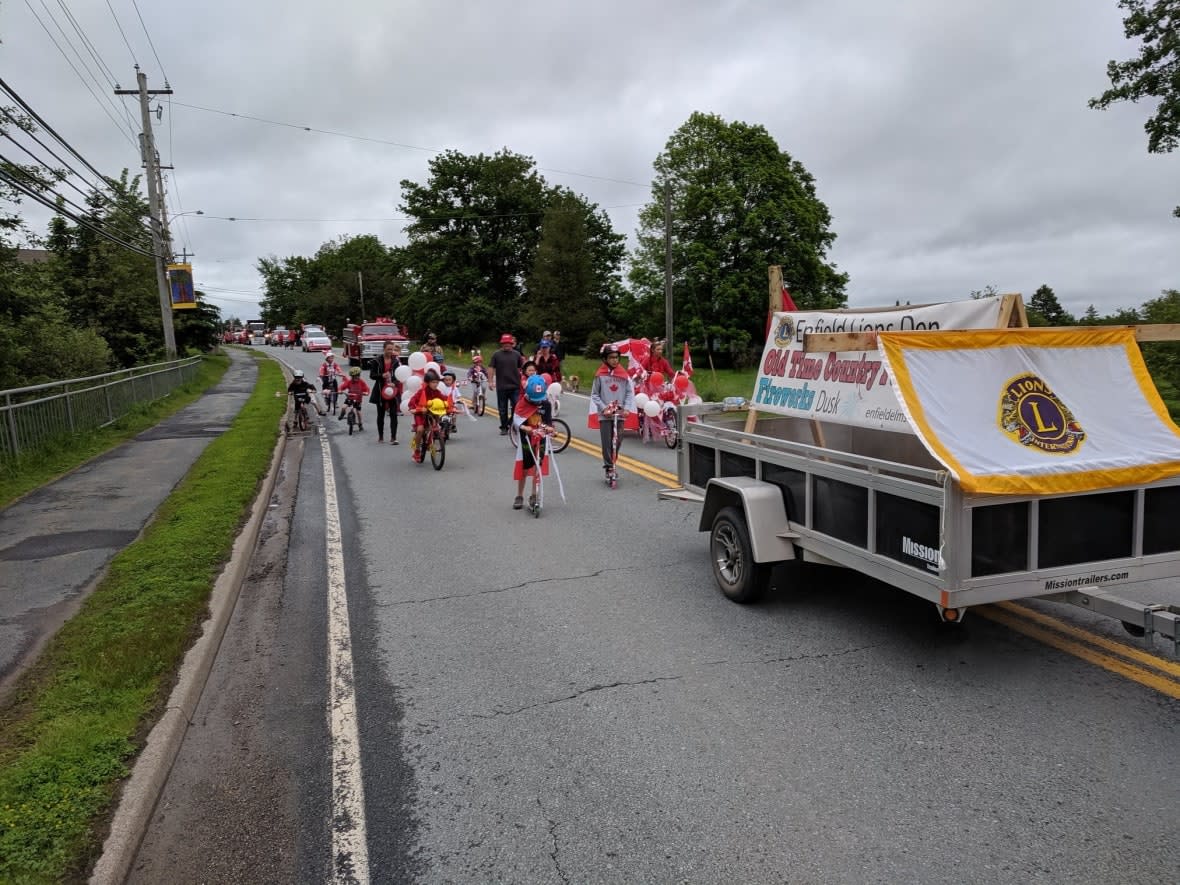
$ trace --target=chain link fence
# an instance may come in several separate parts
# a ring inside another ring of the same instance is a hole
[[[88,377],[0,391],[0,458],[10,458],[32,451],[51,439],[108,425],[129,412],[136,405],[157,400],[197,376],[202,357],[192,357]]]

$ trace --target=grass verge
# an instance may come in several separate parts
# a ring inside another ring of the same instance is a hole
[[[139,405],[109,426],[83,433],[70,434],[48,441],[35,451],[13,458],[0,459],[0,507],[6,506],[26,493],[51,481],[153,426],[191,403],[221,379],[229,364],[229,357],[223,354],[211,354],[205,356],[195,378],[156,402]]]
[[[15,688],[8,707],[0,712],[0,881],[18,883],[81,881],[101,847],[102,830],[118,786],[172,685],[174,674],[206,614],[209,595],[270,463],[285,400],[273,394],[285,386],[278,363],[260,358],[258,384],[229,430],[210,443],[139,540],[114,558],[107,574],[76,615],[52,639],[39,660]]]

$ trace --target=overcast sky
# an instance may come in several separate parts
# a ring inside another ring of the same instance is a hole
[[[66,11],[122,88],[134,87],[136,61],[148,76],[148,88],[172,87],[155,132],[162,159],[175,167],[167,182],[170,215],[192,211],[172,224],[176,245],[194,252],[194,278],[225,316],[257,315],[260,256],[312,255],[327,240],[366,233],[402,245],[401,179],[426,182],[431,152],[449,148],[472,154],[506,148],[532,157],[548,181],[575,189],[600,206],[633,243],[639,207],[650,199],[651,162],[694,110],[762,126],[813,175],[837,236],[831,259],[849,275],[850,306],[958,299],[989,285],[1026,296],[1047,282],[1067,309],[1080,314],[1091,302],[1103,315],[1180,287],[1180,223],[1170,212],[1180,201],[1180,154],[1148,155],[1142,126],[1152,108],[1140,104],[1093,112],[1085,104],[1107,86],[1105,63],[1134,56],[1138,47],[1124,38],[1116,0],[997,0],[963,3],[940,0],[679,0],[510,0],[232,0],[8,0],[0,5],[0,77],[104,175],[138,169],[139,103],[112,95],[113,81],[90,56]],[[44,214],[27,209],[36,231],[44,232]]]

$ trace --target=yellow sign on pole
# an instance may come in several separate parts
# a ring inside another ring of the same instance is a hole
[[[167,269],[171,295],[171,305],[173,310],[190,309],[195,309],[197,305],[194,288],[191,264],[183,263],[181,264],[168,264]]]

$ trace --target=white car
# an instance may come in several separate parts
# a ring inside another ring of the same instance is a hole
[[[302,350],[305,352],[312,352],[316,351],[325,352],[330,352],[332,348],[331,340],[326,333],[318,331],[304,332],[302,343]]]

